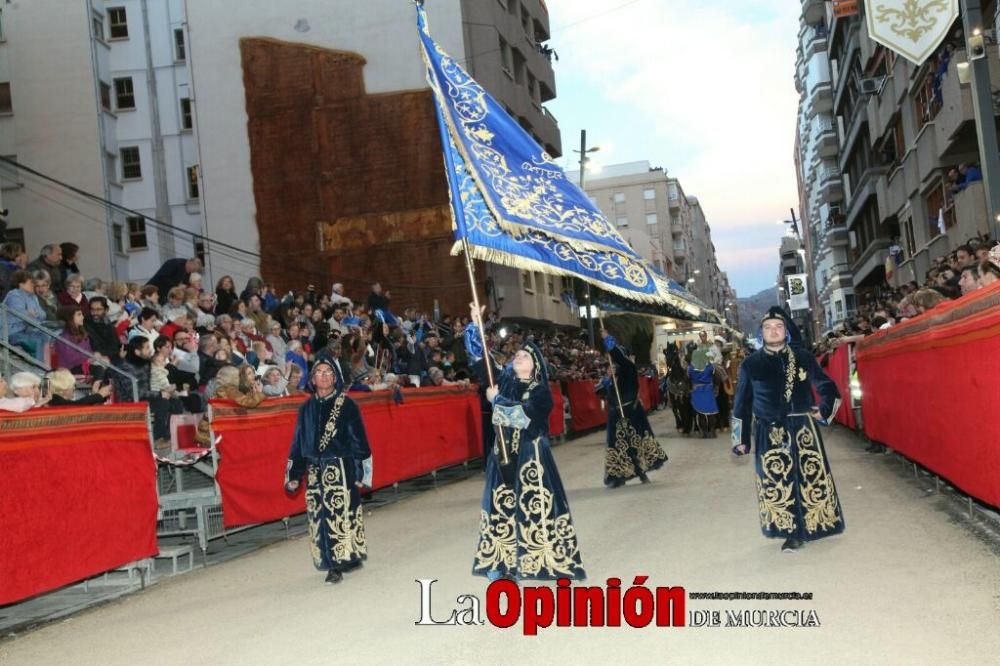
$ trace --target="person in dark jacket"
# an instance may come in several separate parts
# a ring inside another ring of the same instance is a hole
[[[235,285],[232,277],[228,275],[224,275],[218,282],[216,286],[216,294],[215,315],[219,316],[224,314],[228,315],[233,306],[239,299],[239,297],[235,289]]]
[[[93,383],[90,394],[78,399],[74,398],[76,383],[75,376],[67,369],[58,369],[51,372],[48,376],[51,399],[49,403],[52,406],[67,406],[100,405],[106,402],[112,391],[112,383],[99,381]]]
[[[89,301],[89,312],[84,323],[84,327],[90,339],[92,350],[107,357],[114,364],[121,363],[121,352],[122,344],[115,328],[107,319],[108,305],[107,299],[102,296],[96,296]]]
[[[59,245],[49,244],[42,247],[39,257],[34,261],[28,264],[27,269],[33,272],[43,270],[49,274],[49,281],[51,290],[55,293],[60,293],[63,289],[62,251]]]
[[[189,275],[194,272],[202,272],[202,262],[196,258],[187,259],[181,258],[168,259],[147,283],[157,287],[160,294],[165,295],[174,287],[188,284]]]

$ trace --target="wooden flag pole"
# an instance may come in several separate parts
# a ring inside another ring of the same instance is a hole
[[[619,409],[621,418],[624,419],[625,416],[615,370],[614,369],[614,361],[609,351],[608,350],[607,355],[610,366],[612,370],[612,380]],[[603,322],[603,318],[599,315],[599,323],[602,330],[605,330]],[[603,337],[602,339],[602,345],[603,343]]]
[[[495,388],[495,382],[493,374],[492,360],[487,343],[478,294],[475,281],[473,264],[467,240],[464,236],[462,242],[467,271],[469,278],[475,312],[477,313],[478,325],[483,352],[483,361],[485,366],[490,387]],[[502,428],[496,428],[500,463],[506,466],[510,462],[508,449]]]

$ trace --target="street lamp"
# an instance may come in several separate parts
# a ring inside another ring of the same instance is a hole
[[[579,187],[586,197],[585,186],[585,178],[586,164],[590,161],[586,154],[601,150],[599,146],[594,146],[588,149],[586,145],[586,130],[581,128],[581,138],[580,149],[573,151],[579,154]],[[593,310],[591,294],[591,284],[587,281],[586,286],[587,291],[586,296],[588,303],[587,316],[588,320],[589,342],[592,349],[595,345],[595,336],[592,312]]]

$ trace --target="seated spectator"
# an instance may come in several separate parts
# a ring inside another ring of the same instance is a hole
[[[112,392],[112,383],[108,381],[97,381],[92,384],[90,394],[79,399],[75,399],[76,380],[72,373],[64,368],[60,368],[49,373],[48,378],[51,397],[51,406],[94,405],[105,404]]]
[[[38,258],[27,265],[27,269],[33,272],[44,271],[48,274],[49,284],[53,292],[57,293],[63,290],[62,258],[62,251],[59,245],[53,244],[47,244],[41,248],[40,254]]]
[[[957,266],[957,270],[961,271],[964,268],[975,265],[975,252],[970,245],[965,244],[958,247],[955,251],[955,258]]]
[[[287,389],[288,383],[281,371],[277,366],[269,365],[261,365],[258,371],[262,381],[262,390],[265,395],[269,397],[280,397],[288,395]]]
[[[46,271],[42,270],[37,270],[32,275],[34,283],[34,292],[41,306],[45,313],[44,325],[48,328],[58,330],[61,326],[61,322],[58,317],[58,312],[59,304],[56,296],[50,288],[51,282],[50,274]]]
[[[288,395],[296,395],[304,392],[302,388],[300,388],[304,383],[305,374],[301,367],[295,363],[288,366],[287,373],[288,378],[287,389],[286,388]]]
[[[212,334],[205,334],[199,340],[198,347],[199,369],[198,373],[199,381],[199,386],[206,386],[210,380],[214,379],[219,369],[228,364],[228,358],[220,360],[216,357],[220,350],[220,345],[217,337]]]
[[[94,352],[89,336],[86,330],[84,312],[77,306],[60,308],[59,314],[64,326],[55,347],[58,360],[58,367],[68,369],[73,375],[85,375],[90,374],[90,357]],[[104,358],[106,362],[110,363],[110,358]],[[103,372],[97,374],[103,377]]]
[[[15,271],[11,277],[12,288],[4,298],[3,304],[13,312],[33,323],[41,325],[46,321],[46,313],[37,297],[32,275],[27,271]],[[7,323],[9,339],[12,344],[20,346],[33,355],[36,360],[44,361],[48,338],[45,334],[16,316],[10,316]]]
[[[83,291],[83,278],[78,274],[73,274],[66,277],[64,281],[64,291],[57,294],[57,303],[62,307],[78,306],[83,312],[88,310],[87,304],[88,300]]]
[[[174,316],[178,314],[188,315],[188,308],[185,302],[185,287],[173,287],[167,294],[167,299],[166,303],[160,306],[160,310],[161,318],[165,321],[172,321]]]
[[[286,367],[290,364],[299,367],[301,371],[300,380],[295,386],[300,389],[305,388],[305,380],[308,373],[308,364],[303,352],[302,343],[298,340],[291,340],[288,344],[288,350],[285,357]],[[289,376],[291,376],[291,369],[289,368]]]
[[[105,283],[99,278],[89,278],[84,283],[83,295],[87,298],[88,302],[92,298],[96,296],[107,296]],[[88,309],[84,309],[85,313]]]
[[[200,331],[209,331],[216,327],[215,307],[214,298],[210,293],[203,292],[197,295],[196,305],[193,309],[195,316],[194,326]]]
[[[11,277],[16,270],[24,270],[27,264],[27,256],[20,244],[15,242],[8,242],[0,245],[0,297],[3,297],[12,287],[10,281]]]
[[[80,273],[77,263],[79,259],[79,246],[71,242],[64,242],[59,245],[62,257],[60,264],[60,269],[65,290],[65,283],[67,278],[72,275],[79,275]]]
[[[6,379],[0,375],[0,411],[22,413],[36,406],[36,402],[34,396],[24,396],[8,397],[8,385]]]
[[[970,265],[962,269],[959,285],[963,295],[973,292],[981,288],[978,269],[975,265]]]
[[[124,300],[122,303],[122,307],[129,316],[136,316],[142,310],[141,299],[142,301],[141,287],[135,283],[126,283],[126,291]]]
[[[219,370],[215,380],[215,397],[221,399],[232,400],[242,407],[251,408],[259,406],[265,397],[262,391],[258,391],[256,381],[249,391],[240,391],[240,372],[236,367],[228,366]]]
[[[203,291],[203,275],[199,272],[192,272],[188,277],[188,288],[193,288],[197,295]]]
[[[173,370],[170,382],[176,384],[184,394],[197,387],[201,384],[199,376],[201,361],[199,354],[198,340],[194,334],[187,330],[181,329],[174,332],[171,359]],[[191,411],[200,411],[198,408]]]
[[[231,276],[226,275],[219,280],[216,286],[216,304],[214,312],[217,318],[220,315],[228,315],[234,303],[238,301],[239,297],[235,289],[235,284]]]
[[[158,288],[154,285],[146,285],[140,288],[140,296],[139,303],[141,307],[155,310],[159,313],[161,306],[160,300],[161,298],[161,294]]]
[[[246,318],[248,314],[248,309],[246,304],[243,300],[239,300],[234,302],[228,313],[233,320],[240,322]]]
[[[157,328],[158,318],[158,312],[151,308],[143,308],[138,317],[138,323],[128,331],[128,340],[130,341],[138,336],[147,338],[152,344],[159,335]]]
[[[46,405],[50,400],[50,395],[42,395],[41,390],[41,378],[34,374],[29,372],[20,372],[15,374],[11,377],[10,388],[16,398],[23,398],[31,400],[34,407],[40,407]]]
[[[911,298],[911,302],[917,313],[921,314],[933,308],[937,305],[948,300],[944,295],[933,289],[925,289],[927,288],[916,291]]]
[[[281,324],[273,320],[269,327],[269,333],[266,337],[266,340],[270,345],[274,359],[284,359],[287,351],[287,345],[281,334]]]
[[[269,314],[273,313],[277,310],[280,300],[269,284],[263,284],[259,296],[261,298],[263,310]]]
[[[255,294],[250,296],[247,306],[247,317],[253,322],[257,332],[265,333],[269,330],[270,320],[270,316],[263,308],[263,302],[259,295]]]
[[[979,266],[979,276],[981,286],[985,287],[990,285],[997,281],[1000,276],[1000,266],[990,260],[982,262]]]

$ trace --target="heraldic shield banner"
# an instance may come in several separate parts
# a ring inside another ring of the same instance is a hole
[[[869,34],[873,40],[900,54],[919,66],[932,54],[945,38],[959,14],[958,0],[865,0],[866,18]]]

